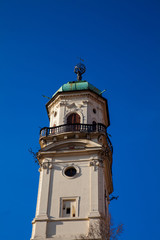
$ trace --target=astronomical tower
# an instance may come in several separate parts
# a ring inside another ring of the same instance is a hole
[[[39,142],[41,147],[37,155],[40,167],[39,172],[40,172],[38,192],[36,212],[35,217],[32,222],[33,226],[31,240],[37,240],[35,239],[46,240],[61,239],[65,240],[80,239],[84,236],[87,236],[90,226],[104,215],[108,219],[108,207],[109,195],[113,192],[112,175],[112,145],[107,134],[107,129],[110,124],[107,100],[102,95],[101,91],[88,82],[82,79],[82,75],[85,71],[85,65],[81,63],[76,65],[74,70],[77,75],[77,81],[72,81],[62,85],[59,89],[46,104],[47,113],[49,118],[49,127],[45,127],[40,130],[40,137]]]

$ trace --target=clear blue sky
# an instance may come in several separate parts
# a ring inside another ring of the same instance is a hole
[[[46,99],[42,95],[51,96],[62,84],[77,79],[73,71],[79,56],[85,59],[87,70],[83,78],[102,90],[107,89],[103,96],[108,98],[111,125],[107,131],[112,135],[111,139],[114,146],[113,169],[114,195],[119,195],[119,199],[111,201],[110,208],[113,219],[116,224],[123,223],[125,230],[121,239],[131,240],[140,239],[150,240],[159,239],[160,213],[160,157],[159,150],[160,114],[159,109],[160,99],[159,95],[160,89],[160,6],[160,0],[134,0],[129,1],[107,0],[49,0],[33,0],[14,1],[0,0],[0,80],[1,92],[0,96],[1,110],[0,120],[1,124],[0,137],[1,155],[1,167],[0,182],[1,186],[0,211],[1,216],[0,223],[0,239],[27,240],[31,235],[31,222],[35,215],[36,202],[38,185],[38,168],[28,150],[31,146],[36,152],[39,148],[39,129],[49,124],[45,107]]]

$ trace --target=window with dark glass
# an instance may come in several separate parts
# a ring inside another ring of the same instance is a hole
[[[66,169],[64,173],[65,173],[66,176],[71,177],[75,176],[77,172],[75,168],[74,167],[70,167]]]
[[[94,107],[93,112],[94,113],[96,114],[96,109]]]
[[[66,208],[66,214],[70,214],[70,208]]]
[[[93,131],[96,131],[96,122],[94,121],[92,122],[93,126]]]

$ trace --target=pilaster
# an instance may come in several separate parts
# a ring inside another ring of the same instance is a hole
[[[41,237],[44,238],[46,238],[46,234],[48,215],[48,206],[49,192],[50,182],[51,170],[53,167],[53,163],[49,161],[44,161],[39,171],[40,171],[39,187],[37,203],[36,216],[32,223],[33,225],[32,238],[30,239],[37,239]]]
[[[90,180],[91,184],[90,188],[91,190],[91,196],[90,211],[89,218],[93,218],[100,217],[100,215],[98,207],[98,168],[99,164],[98,160],[92,160],[90,163],[91,169],[90,173],[91,181]]]

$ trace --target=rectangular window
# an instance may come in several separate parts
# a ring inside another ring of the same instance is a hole
[[[62,206],[61,210],[62,208],[61,215],[63,217],[76,217],[76,199],[62,199]]]
[[[70,214],[70,208],[66,208],[66,214]]]

